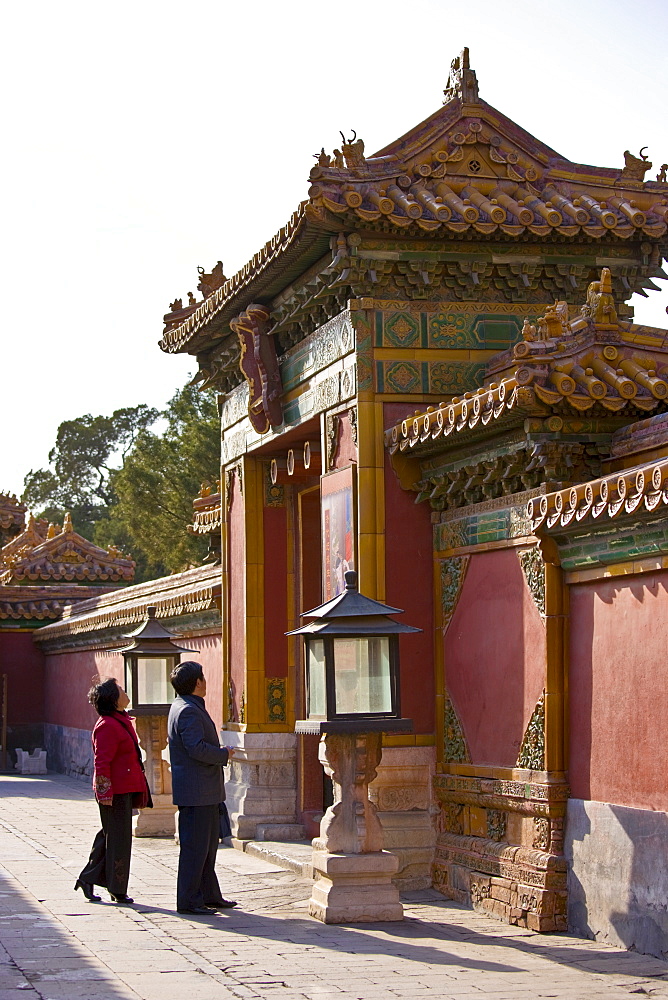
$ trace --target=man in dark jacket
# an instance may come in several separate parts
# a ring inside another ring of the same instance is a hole
[[[223,899],[215,871],[215,865],[219,836],[219,805],[225,798],[223,770],[232,751],[221,747],[215,725],[205,708],[206,683],[201,664],[187,660],[174,668],[171,674],[171,682],[177,694],[169,712],[168,733],[174,803],[179,807],[178,817],[180,848],[177,884],[177,910],[183,913],[210,914],[219,909],[236,906],[236,902]]]

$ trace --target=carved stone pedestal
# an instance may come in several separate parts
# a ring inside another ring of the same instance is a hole
[[[394,921],[403,919],[403,910],[398,891],[391,880],[398,870],[398,858],[383,849],[383,832],[374,807],[368,796],[368,785],[374,779],[381,757],[381,733],[364,734],[326,734],[320,741],[319,758],[333,783],[334,803],[321,820],[320,837],[313,841],[313,866],[316,878],[309,904],[310,915],[326,923]]]
[[[280,825],[291,828],[296,826],[296,735],[287,733],[251,733],[223,730],[221,734],[221,744],[234,747],[235,753],[226,771],[226,802],[231,821],[233,840],[284,839],[273,834],[265,837],[262,828]]]
[[[168,764],[162,755],[167,746],[167,715],[138,715],[135,721],[141,748],[145,754],[144,764],[153,802],[153,809],[143,809],[133,820],[133,836],[138,837],[175,837],[177,807],[172,804],[171,772]]]

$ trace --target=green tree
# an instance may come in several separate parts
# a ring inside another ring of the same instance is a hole
[[[207,551],[207,541],[186,532],[193,516],[192,503],[203,482],[212,482],[219,473],[219,424],[215,393],[203,393],[189,386],[177,391],[163,412],[143,405],[115,411],[110,417],[85,416],[59,425],[55,446],[49,454],[50,468],[31,471],[26,478],[22,498],[37,516],[61,523],[65,512],[71,511],[75,529],[104,548],[113,543],[136,561],[135,582],[141,582],[202,563]],[[162,434],[151,430],[160,418]]]
[[[109,416],[94,416],[87,414],[74,420],[64,421],[58,428],[55,445],[49,453],[50,468],[29,471],[24,482],[23,501],[40,516],[53,521],[62,521],[65,511],[70,511],[78,531],[86,537],[93,538],[96,523],[108,515],[108,510],[115,500],[111,479],[118,461],[122,462],[134,444],[139,434],[155,423],[160,414],[157,409],[141,404],[135,407],[118,409]]]
[[[192,503],[203,482],[210,482],[217,477],[219,466],[219,422],[215,394],[202,392],[189,386],[177,391],[162,415],[168,423],[161,436],[146,429],[140,432],[121,469],[112,475],[111,484],[117,499],[110,511],[110,522],[98,530],[110,531],[113,525],[123,525],[128,534],[130,552],[144,555],[147,573],[162,566],[164,572],[176,572],[201,563],[207,552],[207,541],[187,532],[193,516]]]

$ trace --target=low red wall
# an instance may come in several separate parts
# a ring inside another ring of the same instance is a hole
[[[668,571],[571,586],[570,596],[570,754],[569,775],[572,797],[668,812],[668,686],[665,681],[666,637],[668,626]]]
[[[0,674],[6,673],[8,677],[8,726],[41,724],[43,720],[44,702],[44,658],[40,649],[34,644],[31,631],[8,630],[0,632]]]
[[[114,651],[89,650],[80,652],[68,652],[48,655],[45,659],[44,710],[42,722],[78,729],[91,729],[97,718],[95,711],[88,703],[87,694],[91,686],[97,678],[114,677],[124,685],[124,667],[122,654]],[[202,663],[207,681],[207,708],[219,727],[222,724],[222,666],[220,635],[191,637],[180,636],[178,641],[200,651],[191,657]]]
[[[516,550],[508,549],[472,555],[455,611],[444,638],[444,655],[447,690],[462,724],[473,764],[515,766],[524,732],[545,685],[546,639],[545,628],[525,580]]]
[[[404,609],[404,614],[397,619],[424,631],[400,637],[401,673],[401,700],[402,716],[413,719],[415,733],[433,733],[435,728],[434,703],[433,538],[429,504],[415,504],[415,495],[402,489],[389,461],[386,457],[385,474],[386,595],[386,603]],[[391,426],[406,414],[406,405],[384,404],[384,425]]]
[[[67,652],[47,656],[45,668],[45,695],[44,722],[79,729],[91,729],[97,718],[94,709],[88,704],[87,693],[97,678],[115,677],[120,683],[124,684],[123,656],[115,652],[89,650],[80,652]]]

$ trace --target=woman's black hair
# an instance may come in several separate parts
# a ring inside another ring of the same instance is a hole
[[[173,687],[178,695],[187,695],[192,694],[199,679],[203,679],[203,672],[201,664],[194,661],[186,661],[173,668],[171,672],[170,679]]]
[[[102,682],[93,685],[88,694],[88,700],[100,716],[110,715],[117,710],[117,704],[120,694],[120,690],[117,682],[115,678],[108,678]]]

